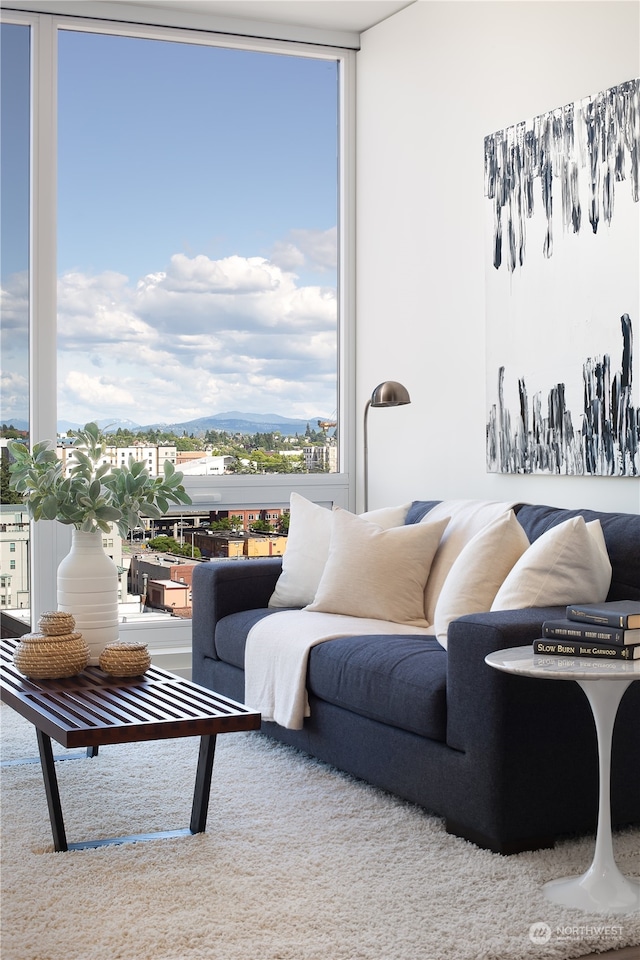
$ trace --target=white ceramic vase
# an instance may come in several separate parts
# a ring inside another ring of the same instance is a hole
[[[85,532],[74,529],[72,533],[72,544],[70,552],[60,563],[57,573],[57,606],[60,611],[71,613],[75,620],[75,630],[81,633],[90,648],[90,665],[98,665],[99,657],[106,644],[119,640],[118,610],[118,573],[116,565],[103,549],[101,532]]]

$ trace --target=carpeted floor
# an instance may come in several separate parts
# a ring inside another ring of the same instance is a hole
[[[593,838],[564,842],[552,850],[501,858],[446,834],[440,820],[254,733],[219,736],[207,833],[199,836],[54,854],[39,764],[9,766],[2,769],[2,960],[494,960],[561,960],[640,943],[640,915],[594,916],[553,906],[544,899],[540,887],[546,880],[586,870],[592,858]],[[193,739],[102,748],[98,758],[67,761],[57,766],[69,841],[183,827],[188,825],[198,742]],[[3,759],[37,755],[34,729],[6,706],[1,708]],[[640,876],[640,829],[616,836],[615,851],[620,868],[629,875]]]

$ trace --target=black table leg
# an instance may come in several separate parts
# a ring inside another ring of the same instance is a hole
[[[128,836],[119,838],[71,843],[67,843],[51,741],[49,736],[36,728],[41,763],[55,850],[57,852],[161,838],[181,836],[205,832],[216,743],[216,734],[201,736],[194,791],[190,827],[186,829]],[[94,755],[98,752],[96,747]]]
[[[36,727],[37,737],[44,783],[51,825],[55,852],[62,852],[68,849],[55,767],[50,737]]]
[[[190,825],[191,833],[205,832],[210,793],[210,789],[216,742],[216,734],[211,735],[205,735],[201,737]]]

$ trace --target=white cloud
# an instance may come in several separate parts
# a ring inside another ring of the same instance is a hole
[[[0,309],[2,316],[2,323],[3,331],[11,329],[13,331],[19,330],[26,335],[28,323],[28,309],[29,305],[28,294],[28,272],[21,272],[12,275],[4,281],[0,290]]]
[[[11,275],[4,280],[0,293],[0,311],[2,318],[0,348],[0,354],[2,358],[2,373],[0,381],[0,416],[3,422],[13,418],[29,421],[28,342],[29,303],[28,298],[28,276],[25,271]]]
[[[109,416],[126,417],[140,423],[180,421],[232,409],[275,413],[303,417],[330,414],[336,404],[336,293],[331,287],[301,286],[294,274],[263,258],[230,257],[215,261],[201,255],[191,259],[180,253],[172,257],[168,270],[149,274],[134,286],[122,274],[108,273],[92,276],[69,272],[59,280],[59,417],[79,421]]]
[[[270,329],[291,332],[302,329],[311,330],[318,325],[335,329],[337,312],[335,290],[316,286],[298,287],[294,275],[263,259],[234,257],[212,262],[202,255],[197,258],[198,264],[191,270],[192,262],[182,255],[172,257],[172,269],[168,272],[147,275],[137,286],[133,306],[137,314],[157,330],[174,331],[193,336],[203,332]]]
[[[29,400],[28,380],[27,376],[18,372],[4,369],[4,363],[0,379],[1,415],[2,422],[6,422],[12,418],[28,420]]]
[[[304,253],[292,242],[278,241],[271,250],[270,257],[272,261],[284,270],[289,271],[295,271],[305,265],[306,259]]]
[[[66,377],[62,386],[63,392],[67,394],[71,402],[80,402],[95,410],[103,409],[107,410],[113,406],[120,408],[124,405],[135,405],[135,396],[128,390],[123,388],[106,377],[93,377],[81,371],[71,371]]]
[[[270,254],[270,259],[284,270],[299,270],[303,267],[310,271],[320,272],[335,271],[337,267],[337,228],[333,227],[326,230],[291,229],[289,238],[284,241],[278,241],[273,247]]]
[[[99,345],[111,342],[145,341],[156,334],[132,309],[133,293],[125,276],[111,272],[106,272],[95,276],[73,273],[64,274],[58,281],[58,339],[59,349],[86,349],[87,344]]]
[[[232,256],[214,262],[202,254],[191,259],[183,254],[176,254],[171,257],[169,270],[164,274],[155,275],[158,279],[162,277],[162,284],[168,291],[206,293],[210,294],[225,293],[236,294],[259,293],[277,288],[282,281],[282,272],[278,267],[259,257],[247,258]]]
[[[324,231],[297,229],[293,229],[291,233],[293,240],[302,251],[311,266],[319,270],[335,270],[337,265],[337,228],[333,227]]]

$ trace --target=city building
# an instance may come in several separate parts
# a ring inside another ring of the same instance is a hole
[[[338,451],[336,443],[329,443],[321,445],[305,445],[303,449],[305,468],[309,473],[318,472],[322,472],[333,473],[337,471],[338,457]]]
[[[0,506],[0,609],[28,610],[30,606],[29,594],[30,586],[29,563],[29,514],[18,505],[4,504]]]
[[[121,447],[111,445],[106,446],[102,463],[107,463],[113,467],[120,467],[129,466],[130,462],[143,462],[151,477],[161,475],[164,470],[164,464],[166,460],[176,466],[177,452],[175,445],[165,444],[155,444],[135,443],[131,446]],[[63,462],[67,476],[75,461],[75,451],[71,444],[72,438],[58,440],[56,448],[56,453]]]
[[[179,558],[170,554],[161,553],[148,549],[132,554],[128,571],[129,590],[132,595],[136,595],[144,599],[147,584],[149,580],[163,580],[168,579],[191,586],[192,571],[196,561],[189,558]]]
[[[275,530],[283,515],[283,514],[289,510],[277,507],[273,507],[263,508],[256,507],[252,508],[236,508],[232,510],[227,509],[223,510],[212,510],[209,514],[209,523],[215,523],[224,520],[232,520],[239,530],[248,530],[254,522],[260,521],[269,523]]]
[[[30,611],[30,520],[28,512],[18,505],[2,504],[0,508],[0,606],[1,610]],[[118,570],[119,578],[119,601],[124,603],[130,599],[127,587],[127,569],[126,560],[123,556],[122,541],[114,525],[109,534],[103,534],[103,547],[108,556],[113,560]]]
[[[285,553],[287,536],[252,533],[248,532],[233,533],[221,532],[203,532],[196,537],[195,544],[200,549],[203,559],[228,559],[244,557],[258,557],[281,556]]]
[[[182,471],[185,476],[224,475],[235,461],[235,458],[230,456],[217,456],[205,455],[198,453],[196,457],[191,456],[183,460],[184,454],[178,456],[178,468]]]
[[[176,616],[190,617],[192,609],[190,586],[170,579],[168,580],[148,580],[146,603],[150,607],[167,611]]]

